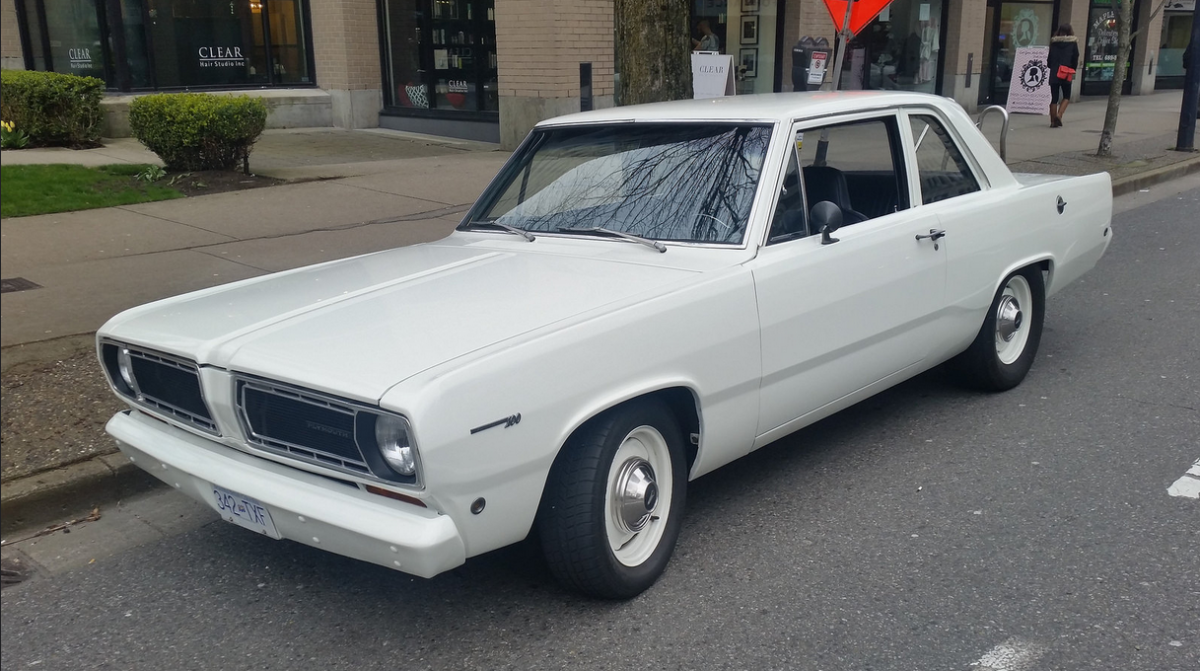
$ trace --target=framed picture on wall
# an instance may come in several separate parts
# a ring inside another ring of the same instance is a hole
[[[741,5],[741,9],[743,13],[758,13],[760,8],[760,0],[742,0]]]
[[[757,45],[759,42],[759,16],[755,15],[745,15],[741,17],[741,28],[740,43],[743,45]]]
[[[757,76],[758,48],[741,48],[739,54],[739,66],[744,69],[744,78],[753,78]]]

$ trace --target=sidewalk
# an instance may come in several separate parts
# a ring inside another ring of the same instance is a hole
[[[105,483],[130,471],[120,456],[110,456],[114,447],[101,428],[117,401],[110,397],[94,359],[90,334],[118,311],[157,299],[226,282],[386,248],[439,239],[448,234],[508,156],[491,145],[381,131],[304,130],[266,132],[250,158],[252,172],[297,182],[259,189],[104,209],[0,220],[0,261],[6,287],[0,301],[0,343],[3,347],[4,394],[3,497],[7,527],[11,501],[60,495],[85,482]],[[1016,171],[1082,174],[1110,169],[1118,179],[1115,188],[1128,190],[1200,168],[1200,155],[1171,152],[1182,95],[1179,91],[1123,99],[1114,160],[1093,158],[1107,101],[1095,98],[1070,106],[1063,129],[1050,129],[1047,117],[1014,115],[1008,139],[1008,163]],[[0,154],[1,163],[68,162],[96,165],[118,162],[158,162],[133,140],[121,140],[92,151],[30,150]],[[9,292],[9,279],[22,278],[37,288]],[[990,139],[1000,135],[996,116],[983,129]],[[49,422],[63,429],[56,435],[34,433]]]

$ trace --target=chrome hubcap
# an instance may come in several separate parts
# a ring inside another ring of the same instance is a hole
[[[650,521],[658,502],[658,488],[653,469],[648,461],[640,458],[633,458],[623,464],[617,477],[614,501],[617,511],[616,518],[623,530],[629,533],[636,533],[644,529]]]
[[[1001,299],[997,312],[996,325],[999,337],[1006,342],[1010,342],[1022,325],[1023,315],[1018,302],[1015,297],[1007,295]]]

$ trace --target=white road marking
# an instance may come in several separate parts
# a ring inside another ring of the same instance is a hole
[[[978,661],[970,665],[981,671],[1032,671],[1034,663],[1044,654],[1045,650],[1039,645],[1023,639],[1013,637],[998,645],[981,657]]]
[[[1168,494],[1172,496],[1200,499],[1200,459],[1198,459],[1185,474],[1172,484],[1168,489]]]

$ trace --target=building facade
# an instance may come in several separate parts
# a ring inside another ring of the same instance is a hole
[[[270,97],[274,125],[330,125],[343,128],[382,127],[515,145],[538,120],[587,107],[614,105],[617,81],[612,0],[2,0],[2,67],[68,72],[104,78],[115,100],[148,91],[243,90]],[[1115,68],[1115,28],[1110,0],[894,0],[848,46],[842,78],[842,88],[914,90],[952,97],[969,109],[1006,101],[1015,48],[1048,44],[1056,25],[1071,24],[1080,42],[1081,71],[1074,95],[1106,94]],[[803,38],[837,44],[828,10],[820,0],[690,0],[690,26],[695,47],[732,55],[738,68],[738,94],[792,90],[792,47]],[[1140,0],[1135,10],[1138,34],[1128,64],[1127,94],[1140,94],[1182,85],[1181,57],[1190,33],[1194,0],[1170,0],[1163,11],[1151,18],[1152,0]]]

